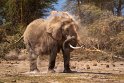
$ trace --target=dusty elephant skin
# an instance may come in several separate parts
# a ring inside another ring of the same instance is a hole
[[[30,23],[27,27],[25,31],[23,37],[24,35],[24,42],[28,51],[30,55],[30,71],[39,71],[37,67],[37,57],[40,55],[47,54],[51,55],[49,57],[49,63],[48,72],[55,72],[54,69],[56,57],[57,53],[61,50],[62,50],[64,61],[64,72],[73,72],[70,69],[69,65],[70,57],[70,52],[73,50],[69,45],[73,46],[73,49],[77,44],[79,39],[77,32],[78,26],[73,19],[68,13],[64,12],[62,12],[52,11],[50,16],[46,19],[37,19]]]

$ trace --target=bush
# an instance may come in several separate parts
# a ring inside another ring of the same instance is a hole
[[[101,9],[92,4],[85,4],[81,6],[82,18],[81,20],[83,27],[81,27],[80,33],[82,42],[84,43],[86,48],[93,49],[93,47],[94,47],[100,50],[105,52],[106,53],[94,52],[88,52],[84,51],[82,55],[86,56],[85,57],[85,59],[93,59],[95,58],[101,60],[107,60],[113,56],[119,56],[124,57],[123,54],[124,56],[124,18],[122,17],[118,17],[113,15],[112,12],[111,12],[107,10],[99,10]],[[78,52],[81,53],[83,52]]]
[[[111,41],[111,45],[112,53],[113,51],[115,55],[120,55],[118,56],[124,57],[124,31],[122,31],[118,34],[116,34],[118,35],[114,37]]]
[[[102,12],[100,8],[95,6],[96,5],[90,4],[85,4],[81,5],[81,9],[80,7],[81,11],[81,15],[82,19],[81,20],[81,24],[83,24],[87,26],[87,25],[91,24],[96,20],[100,18],[100,16],[103,12],[103,10]]]
[[[17,27],[16,31],[12,31],[12,33],[10,29],[10,31],[7,31],[7,28],[11,29],[13,28],[9,25],[11,24],[6,24],[3,26],[2,27],[0,30],[0,35],[1,33],[0,38],[1,36],[0,45],[0,58],[5,58],[5,55],[10,51],[14,49],[17,50],[23,48],[25,48],[23,42],[21,41],[17,43],[15,43],[21,36],[23,32],[21,31],[24,30],[24,27],[23,27],[19,25]],[[14,33],[15,32],[17,33]]]
[[[6,34],[5,30],[3,26],[0,26],[0,43],[6,41]]]

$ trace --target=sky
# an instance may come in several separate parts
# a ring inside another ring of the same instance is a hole
[[[58,0],[57,4],[54,5],[55,9],[55,10],[62,11],[64,9],[62,8],[65,3],[66,0]]]

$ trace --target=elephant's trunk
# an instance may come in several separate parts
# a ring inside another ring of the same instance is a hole
[[[65,44],[70,41],[75,39],[75,36],[71,36],[73,37],[69,37],[64,41],[63,45],[63,49],[65,49]],[[78,49],[83,47],[84,46],[76,47],[75,47],[69,43],[68,43],[70,48],[74,49]]]

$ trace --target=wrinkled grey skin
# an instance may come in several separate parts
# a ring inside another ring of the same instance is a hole
[[[74,20],[65,12],[58,12],[54,11],[54,13],[53,11],[48,19],[37,19],[30,23],[27,27],[25,31],[23,37],[24,35],[24,42],[29,53],[30,57],[30,71],[39,71],[37,67],[37,59],[39,55],[49,54],[49,63],[48,72],[55,72],[54,70],[55,62],[57,54],[60,50],[62,50],[64,62],[64,72],[71,72],[70,66],[69,65],[70,57],[70,53],[73,49],[70,48],[69,45],[70,44],[74,46],[76,46],[78,41],[78,36],[77,31],[76,31],[78,27]]]

